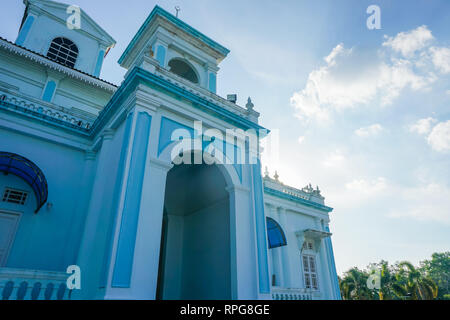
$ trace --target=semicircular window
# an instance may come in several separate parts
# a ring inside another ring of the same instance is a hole
[[[53,40],[47,53],[47,57],[59,63],[71,68],[74,68],[78,55],[79,51],[77,46],[70,40],[62,37],[58,37]]]
[[[267,234],[268,238],[269,246],[270,249],[279,247],[284,246],[288,245],[287,244],[286,238],[284,232],[281,227],[274,219],[268,217],[266,218],[267,228]]]
[[[198,77],[194,70],[189,64],[182,60],[178,59],[172,59],[168,64],[169,68],[170,71],[194,83],[198,84]]]
[[[35,213],[37,213],[45,203],[48,197],[48,188],[47,181],[42,171],[31,161],[19,155],[13,153],[0,151],[0,172],[6,175],[11,174],[15,175],[22,179],[32,188],[35,195],[36,196],[37,206]]]

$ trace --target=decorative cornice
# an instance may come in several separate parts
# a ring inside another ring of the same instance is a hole
[[[327,212],[329,212],[333,211],[333,208],[324,205],[308,200],[294,196],[293,195],[282,192],[281,191],[272,189],[265,186],[264,188],[264,192],[269,195],[298,203],[316,209]]]
[[[102,133],[102,136],[103,140],[112,140],[112,139],[114,136],[115,130],[110,128],[105,129]]]
[[[226,187],[226,191],[231,194],[232,193],[238,192],[247,193],[247,194],[250,193],[251,190],[248,188],[242,185],[231,185],[233,186]]]
[[[79,120],[72,116],[67,115],[48,108],[47,109],[34,104],[27,104],[22,101],[18,101],[15,103],[4,95],[0,95],[0,109],[6,110],[20,114],[24,116],[39,120],[53,125],[85,136],[89,136],[89,123],[84,122],[83,120]]]
[[[312,239],[321,239],[332,236],[332,233],[314,229],[307,229],[303,231],[305,237]]]
[[[85,151],[85,160],[87,161],[91,161],[96,159],[96,152],[92,151],[88,150],[90,151]]]
[[[321,192],[317,186],[315,190],[310,184],[301,189],[296,188],[286,185],[279,180],[279,176],[276,170],[275,173],[274,178],[271,178],[266,167],[266,171],[264,174],[264,184],[269,188],[280,191],[284,193],[289,194],[295,197],[301,198],[306,200],[310,200],[318,203],[323,204],[325,198],[321,194]]]

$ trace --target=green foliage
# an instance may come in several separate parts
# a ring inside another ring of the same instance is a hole
[[[345,300],[419,300],[450,299],[450,294],[449,290],[450,282],[450,252],[436,253],[432,255],[432,259],[421,262],[420,267],[417,268],[409,262],[405,261],[391,265],[386,261],[382,261],[370,264],[365,270],[361,270],[355,267],[344,273],[343,278],[339,277],[339,282],[342,298]],[[369,288],[368,281],[376,281],[381,286],[371,289]]]
[[[427,277],[431,279],[437,284],[438,288],[438,294],[437,299],[450,299],[445,297],[450,295],[450,252],[445,252],[443,253],[434,253],[431,258],[431,260],[426,260],[421,263],[420,271]]]

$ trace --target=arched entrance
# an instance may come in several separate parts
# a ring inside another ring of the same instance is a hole
[[[173,167],[167,174],[161,247],[157,295],[157,299],[188,299],[192,300],[209,299],[231,299],[230,220],[230,203],[226,180],[218,165],[189,165],[184,164]]]

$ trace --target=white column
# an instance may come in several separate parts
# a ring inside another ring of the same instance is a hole
[[[133,299],[139,299],[154,300],[156,295],[160,254],[162,224],[167,173],[173,165],[155,159],[151,159],[145,171],[144,179],[139,217],[139,221],[136,239],[131,287],[133,295]]]
[[[289,255],[289,249],[288,247],[290,245],[292,246],[294,244],[290,244],[289,234],[289,230],[287,222],[286,212],[284,208],[280,207],[278,208],[279,212],[279,217],[280,223],[284,228],[285,235],[288,241],[288,245],[286,246],[281,247],[282,259],[283,281],[283,287],[288,288],[292,287],[291,280],[291,270],[290,263],[291,263]]]
[[[299,267],[300,282],[300,286],[301,288],[305,288],[304,270],[302,253],[303,249],[303,244],[305,240],[304,237],[304,230],[300,230],[296,232],[295,233],[298,251],[297,249],[298,254],[299,262],[300,269]]]
[[[257,285],[257,272],[255,272],[257,268],[255,261],[255,253],[252,245],[254,242],[253,231],[249,229],[253,226],[253,219],[250,208],[250,190],[238,186],[228,187],[230,206],[230,244],[231,250],[230,255],[231,259],[231,289],[232,299],[247,300],[256,299]]]
[[[151,156],[151,140],[157,138],[153,135],[155,122],[153,110],[137,107],[133,111],[133,118],[129,141],[127,158],[125,162],[123,183],[121,189],[117,220],[114,237],[109,271],[108,284],[105,299],[155,299],[158,271],[161,230],[166,178],[167,173],[171,165],[162,162]]]
[[[330,299],[333,295],[333,288],[332,281],[330,275],[330,267],[328,263],[326,246],[325,239],[322,238],[320,241],[320,245],[318,249],[320,260],[321,275],[323,278],[322,285],[323,283],[323,288],[319,290],[323,293],[322,299]],[[316,223],[317,229],[322,230],[321,224],[317,219]]]
[[[87,213],[91,196],[92,195],[93,179],[95,171],[95,162],[96,156],[95,152],[90,151],[86,151],[85,156],[85,161],[83,173],[82,177],[81,177],[79,201],[77,201],[75,212],[72,219],[70,224],[72,232],[70,239],[66,245],[66,249],[70,245],[79,241],[80,234],[82,234],[85,220],[78,217],[83,216],[87,217]],[[73,254],[70,250],[66,250],[66,257],[67,265],[76,264],[77,254],[75,257],[75,261],[70,260]]]
[[[324,240],[324,244],[326,249],[326,254],[328,265],[328,269],[331,281],[332,288],[332,292],[331,297],[333,299],[339,300],[340,298],[340,291],[338,283],[336,269],[334,261],[334,256],[331,239],[331,235],[329,238],[325,238]],[[329,225],[329,224],[326,220],[322,226],[324,232],[330,232]]]
[[[105,247],[105,239],[104,235],[107,231],[102,224],[103,217],[108,211],[109,202],[104,200],[107,187],[110,183],[111,174],[109,170],[110,159],[115,156],[113,146],[111,142],[115,131],[108,129],[104,131],[102,138],[102,145],[98,155],[97,168],[93,187],[90,199],[89,208],[85,223],[85,227],[77,260],[77,264],[80,266],[82,274],[81,281],[82,290],[74,290],[73,295],[75,299],[89,299],[94,297],[97,291],[104,257],[103,255]]]

